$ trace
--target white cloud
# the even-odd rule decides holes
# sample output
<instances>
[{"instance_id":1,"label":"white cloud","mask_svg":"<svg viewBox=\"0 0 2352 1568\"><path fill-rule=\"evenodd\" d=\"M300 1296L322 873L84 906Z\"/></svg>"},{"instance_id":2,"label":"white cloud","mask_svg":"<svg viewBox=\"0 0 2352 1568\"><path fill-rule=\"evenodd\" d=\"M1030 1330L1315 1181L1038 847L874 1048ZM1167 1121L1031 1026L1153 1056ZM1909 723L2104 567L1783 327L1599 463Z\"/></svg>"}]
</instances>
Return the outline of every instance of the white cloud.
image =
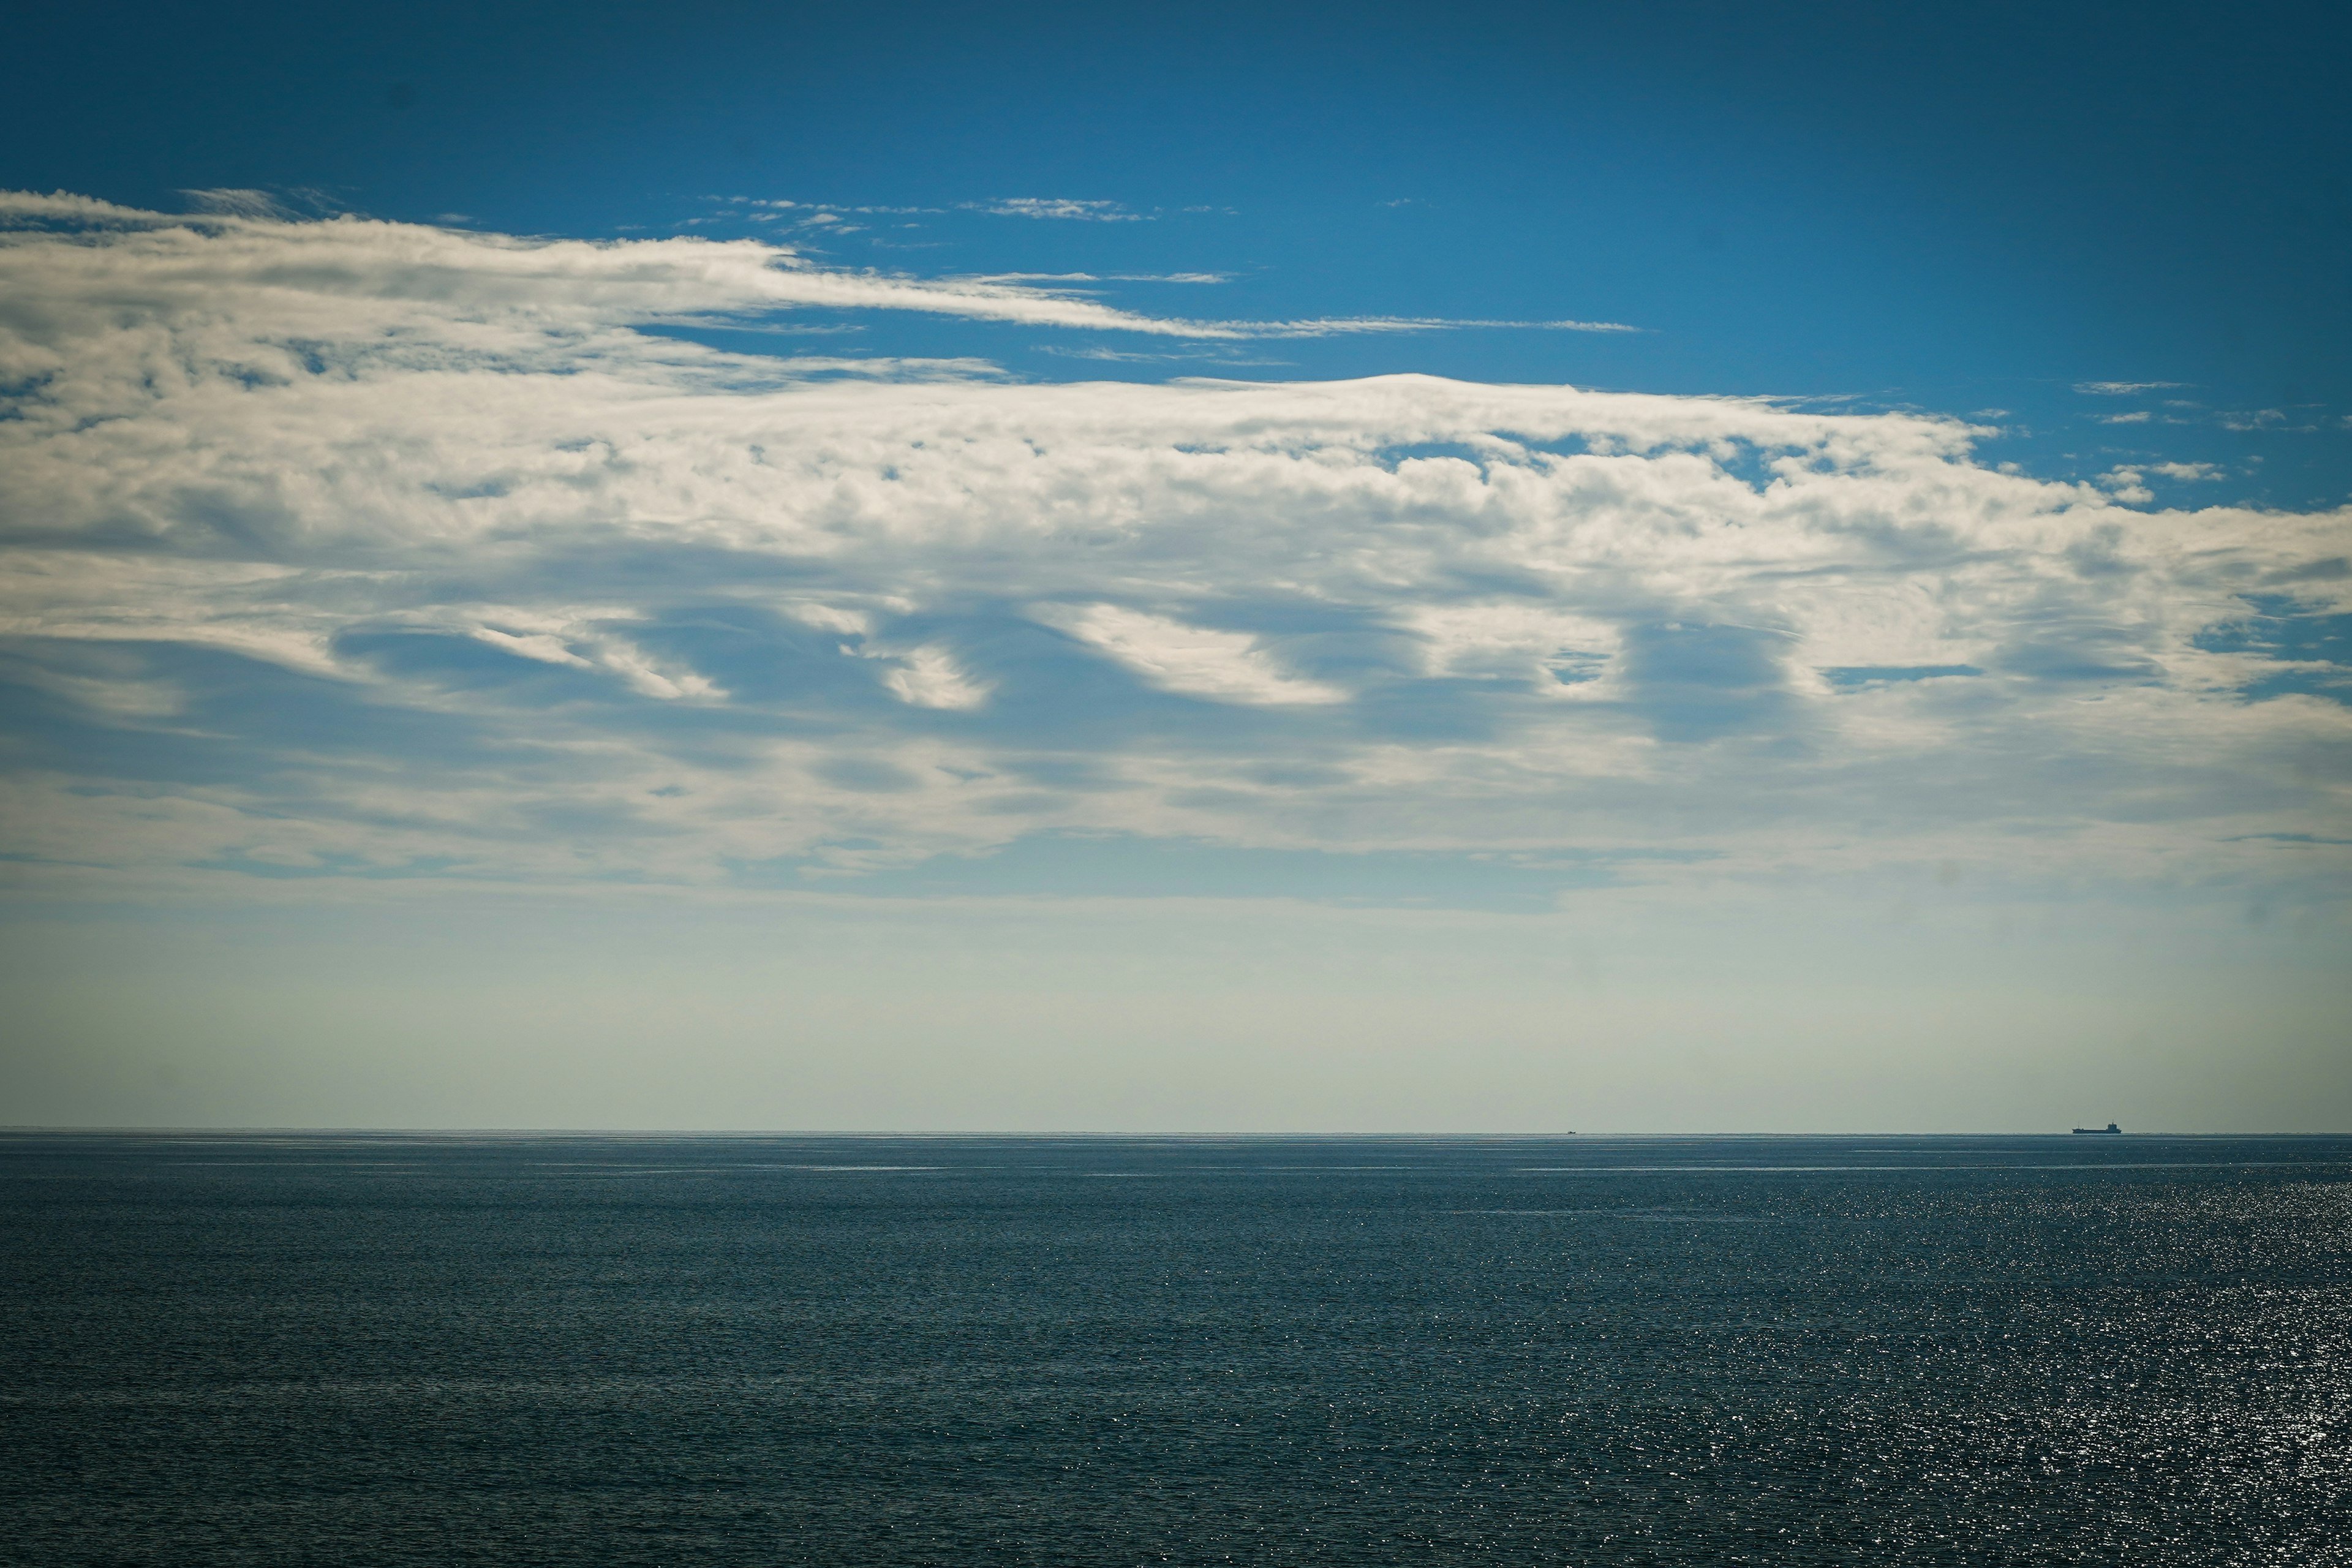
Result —
<instances>
[{"instance_id":1,"label":"white cloud","mask_svg":"<svg viewBox=\"0 0 2352 1568\"><path fill-rule=\"evenodd\" d=\"M1552 331L1600 333L1632 333L1643 330L1625 323L1569 320L1512 320L1385 317L1320 318L1264 322L1226 321L1192 323L1208 330L1198 335L1275 338L1294 338L1357 334L1381 334L1474 329Z\"/></svg>"},{"instance_id":2,"label":"white cloud","mask_svg":"<svg viewBox=\"0 0 2352 1568\"><path fill-rule=\"evenodd\" d=\"M2155 390L2177 388L2188 384L2170 381L2124 382L2113 381L2095 381L2075 384L2074 390L2079 394L2093 395L2126 395Z\"/></svg>"},{"instance_id":3,"label":"white cloud","mask_svg":"<svg viewBox=\"0 0 2352 1568\"><path fill-rule=\"evenodd\" d=\"M871 615L862 610L822 604L797 603L780 605L785 614L803 623L822 629L860 637L867 635L871 626Z\"/></svg>"},{"instance_id":4,"label":"white cloud","mask_svg":"<svg viewBox=\"0 0 2352 1568\"><path fill-rule=\"evenodd\" d=\"M1100 604L1080 606L1038 605L1030 616L1104 652L1160 689L1217 700L1256 705L1323 704L1345 700L1347 693L1330 685L1300 679L1283 670L1272 655L1252 636L1202 627L1114 605Z\"/></svg>"},{"instance_id":5,"label":"white cloud","mask_svg":"<svg viewBox=\"0 0 2352 1568\"><path fill-rule=\"evenodd\" d=\"M1137 214L1112 201L1056 198L1003 198L990 202L969 204L973 209L999 216L1062 220L1098 222L1141 222L1147 215Z\"/></svg>"},{"instance_id":6,"label":"white cloud","mask_svg":"<svg viewBox=\"0 0 2352 1568\"><path fill-rule=\"evenodd\" d=\"M1966 426L1928 417L1397 376L1326 384L1018 384L969 362L785 360L729 354L634 328L823 297L1067 312L1091 301L810 269L765 247L680 240L546 243L360 221L173 220L60 195L13 199L0 248L0 675L16 693L0 836L16 878L168 878L207 866L343 867L583 884L611 879L722 884L745 867L894 863L1056 831L1298 848L1641 856L1627 877L1811 875L1919 857L2200 888L2280 875L2275 834L2352 837L2352 712L2295 617L2352 615L2352 514L2146 510L2145 468L2062 485L1978 466Z\"/></svg>"},{"instance_id":7,"label":"white cloud","mask_svg":"<svg viewBox=\"0 0 2352 1568\"><path fill-rule=\"evenodd\" d=\"M2220 465L2204 462L2185 463L2181 462L2164 462L2147 465L2148 470L2167 478L2184 482L2217 480L2224 477Z\"/></svg>"},{"instance_id":8,"label":"white cloud","mask_svg":"<svg viewBox=\"0 0 2352 1568\"><path fill-rule=\"evenodd\" d=\"M286 219L294 216L268 192L247 188L185 189L180 193L196 205L197 210L211 214L265 219Z\"/></svg>"},{"instance_id":9,"label":"white cloud","mask_svg":"<svg viewBox=\"0 0 2352 1568\"><path fill-rule=\"evenodd\" d=\"M936 646L911 649L898 665L884 676L885 684L902 700L916 707L959 711L977 708L985 703L991 686L972 679L961 669L950 650Z\"/></svg>"},{"instance_id":10,"label":"white cloud","mask_svg":"<svg viewBox=\"0 0 2352 1568\"><path fill-rule=\"evenodd\" d=\"M472 629L471 636L517 656L553 664L589 668L589 661L576 655L562 638L548 633L512 634L489 626L478 626Z\"/></svg>"},{"instance_id":11,"label":"white cloud","mask_svg":"<svg viewBox=\"0 0 2352 1568\"><path fill-rule=\"evenodd\" d=\"M2132 505L2147 504L2154 500L2153 492L2145 486L2143 474L2138 468L2128 466L2116 466L2098 480L2118 501Z\"/></svg>"},{"instance_id":12,"label":"white cloud","mask_svg":"<svg viewBox=\"0 0 2352 1568\"><path fill-rule=\"evenodd\" d=\"M1423 672L1431 677L1527 682L1545 695L1572 694L1588 698L1603 694L1592 683L1570 678L1604 669L1622 644L1618 629L1607 621L1572 614L1542 603L1435 604L1408 610L1399 618L1422 642Z\"/></svg>"},{"instance_id":13,"label":"white cloud","mask_svg":"<svg viewBox=\"0 0 2352 1568\"><path fill-rule=\"evenodd\" d=\"M127 288L184 321L219 305L272 303L280 344L315 331L337 337L346 351L397 354L411 345L399 340L413 322L443 321L462 303L476 327L469 347L545 350L547 333L572 337L634 323L721 320L794 309L898 310L1034 326L1226 341L1496 328L1625 332L1637 329L1610 322L1454 321L1432 318L1342 318L1262 321L1166 318L1121 310L1071 291L1013 279L919 278L820 266L790 248L755 240L541 240L357 219L299 223L252 210L174 217L68 195L0 192L0 237L12 283L37 289L53 311L104 312L113 289ZM377 329L374 342L354 340L363 316ZM589 345L566 340L562 350L575 355Z\"/></svg>"}]
</instances>

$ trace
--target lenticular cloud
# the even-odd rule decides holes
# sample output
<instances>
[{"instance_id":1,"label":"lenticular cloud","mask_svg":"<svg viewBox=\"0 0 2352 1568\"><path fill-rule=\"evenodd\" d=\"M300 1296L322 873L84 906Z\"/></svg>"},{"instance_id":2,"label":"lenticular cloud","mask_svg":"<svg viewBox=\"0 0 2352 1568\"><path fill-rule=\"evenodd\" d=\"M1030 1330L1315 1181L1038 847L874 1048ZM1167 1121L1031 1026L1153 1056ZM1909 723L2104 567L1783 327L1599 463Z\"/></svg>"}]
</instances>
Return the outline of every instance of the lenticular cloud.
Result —
<instances>
[{"instance_id":1,"label":"lenticular cloud","mask_svg":"<svg viewBox=\"0 0 2352 1568\"><path fill-rule=\"evenodd\" d=\"M1721 876L1911 857L1999 860L2068 875L2224 880L2264 874L2280 845L2346 837L2352 721L2339 633L2352 606L2352 515L2138 510L2133 490L2046 483L1977 465L1966 426L1935 418L1403 377L1319 384L1025 384L971 363L735 356L642 331L645 325L804 308L959 311L1066 329L1163 330L1106 307L1015 289L835 274L753 244L530 242L383 223L168 218L59 197L13 199L0 239L0 661L11 710L3 847L31 878L399 876L855 886L859 871L1048 834L1136 834L1258 847L1623 856L1645 876Z\"/></svg>"}]
</instances>

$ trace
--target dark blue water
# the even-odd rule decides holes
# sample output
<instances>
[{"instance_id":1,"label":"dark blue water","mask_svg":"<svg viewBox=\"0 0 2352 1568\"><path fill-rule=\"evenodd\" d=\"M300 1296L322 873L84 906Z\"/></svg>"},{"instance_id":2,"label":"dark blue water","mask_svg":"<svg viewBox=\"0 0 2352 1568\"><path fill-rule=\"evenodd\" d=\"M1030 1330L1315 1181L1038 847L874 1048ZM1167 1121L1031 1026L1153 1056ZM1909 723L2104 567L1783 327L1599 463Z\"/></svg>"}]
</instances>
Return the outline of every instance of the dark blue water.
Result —
<instances>
[{"instance_id":1,"label":"dark blue water","mask_svg":"<svg viewBox=\"0 0 2352 1568\"><path fill-rule=\"evenodd\" d=\"M10 1135L0 1145L0 1557L24 1563L2347 1563L2352 1534L2352 1140L1135 1141Z\"/></svg>"}]
</instances>

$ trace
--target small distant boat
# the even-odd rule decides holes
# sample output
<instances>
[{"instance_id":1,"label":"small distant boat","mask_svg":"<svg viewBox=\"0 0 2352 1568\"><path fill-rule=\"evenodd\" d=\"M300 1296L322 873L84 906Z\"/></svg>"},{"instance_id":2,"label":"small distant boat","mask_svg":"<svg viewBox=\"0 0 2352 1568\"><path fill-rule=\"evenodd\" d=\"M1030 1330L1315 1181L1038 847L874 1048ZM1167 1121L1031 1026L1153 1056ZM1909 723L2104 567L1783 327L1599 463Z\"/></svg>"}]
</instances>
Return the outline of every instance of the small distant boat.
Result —
<instances>
[{"instance_id":1,"label":"small distant boat","mask_svg":"<svg viewBox=\"0 0 2352 1568\"><path fill-rule=\"evenodd\" d=\"M2099 1136L2111 1135L2121 1135L2121 1128L2112 1121L2103 1128L2076 1127L2073 1129L2074 1134Z\"/></svg>"}]
</instances>

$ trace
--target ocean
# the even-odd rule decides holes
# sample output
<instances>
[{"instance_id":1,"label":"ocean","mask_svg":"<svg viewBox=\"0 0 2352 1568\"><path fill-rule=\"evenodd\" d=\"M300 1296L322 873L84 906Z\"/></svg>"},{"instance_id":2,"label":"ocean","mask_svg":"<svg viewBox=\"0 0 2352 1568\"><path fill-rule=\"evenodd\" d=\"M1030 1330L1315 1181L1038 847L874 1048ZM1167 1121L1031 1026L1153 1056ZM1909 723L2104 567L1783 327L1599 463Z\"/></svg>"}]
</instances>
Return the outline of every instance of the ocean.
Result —
<instances>
[{"instance_id":1,"label":"ocean","mask_svg":"<svg viewBox=\"0 0 2352 1568\"><path fill-rule=\"evenodd\" d=\"M33 1564L1407 1564L2343 1563L2352 1551L2352 1138L1316 1139L12 1133L0 1143L0 1562Z\"/></svg>"}]
</instances>

